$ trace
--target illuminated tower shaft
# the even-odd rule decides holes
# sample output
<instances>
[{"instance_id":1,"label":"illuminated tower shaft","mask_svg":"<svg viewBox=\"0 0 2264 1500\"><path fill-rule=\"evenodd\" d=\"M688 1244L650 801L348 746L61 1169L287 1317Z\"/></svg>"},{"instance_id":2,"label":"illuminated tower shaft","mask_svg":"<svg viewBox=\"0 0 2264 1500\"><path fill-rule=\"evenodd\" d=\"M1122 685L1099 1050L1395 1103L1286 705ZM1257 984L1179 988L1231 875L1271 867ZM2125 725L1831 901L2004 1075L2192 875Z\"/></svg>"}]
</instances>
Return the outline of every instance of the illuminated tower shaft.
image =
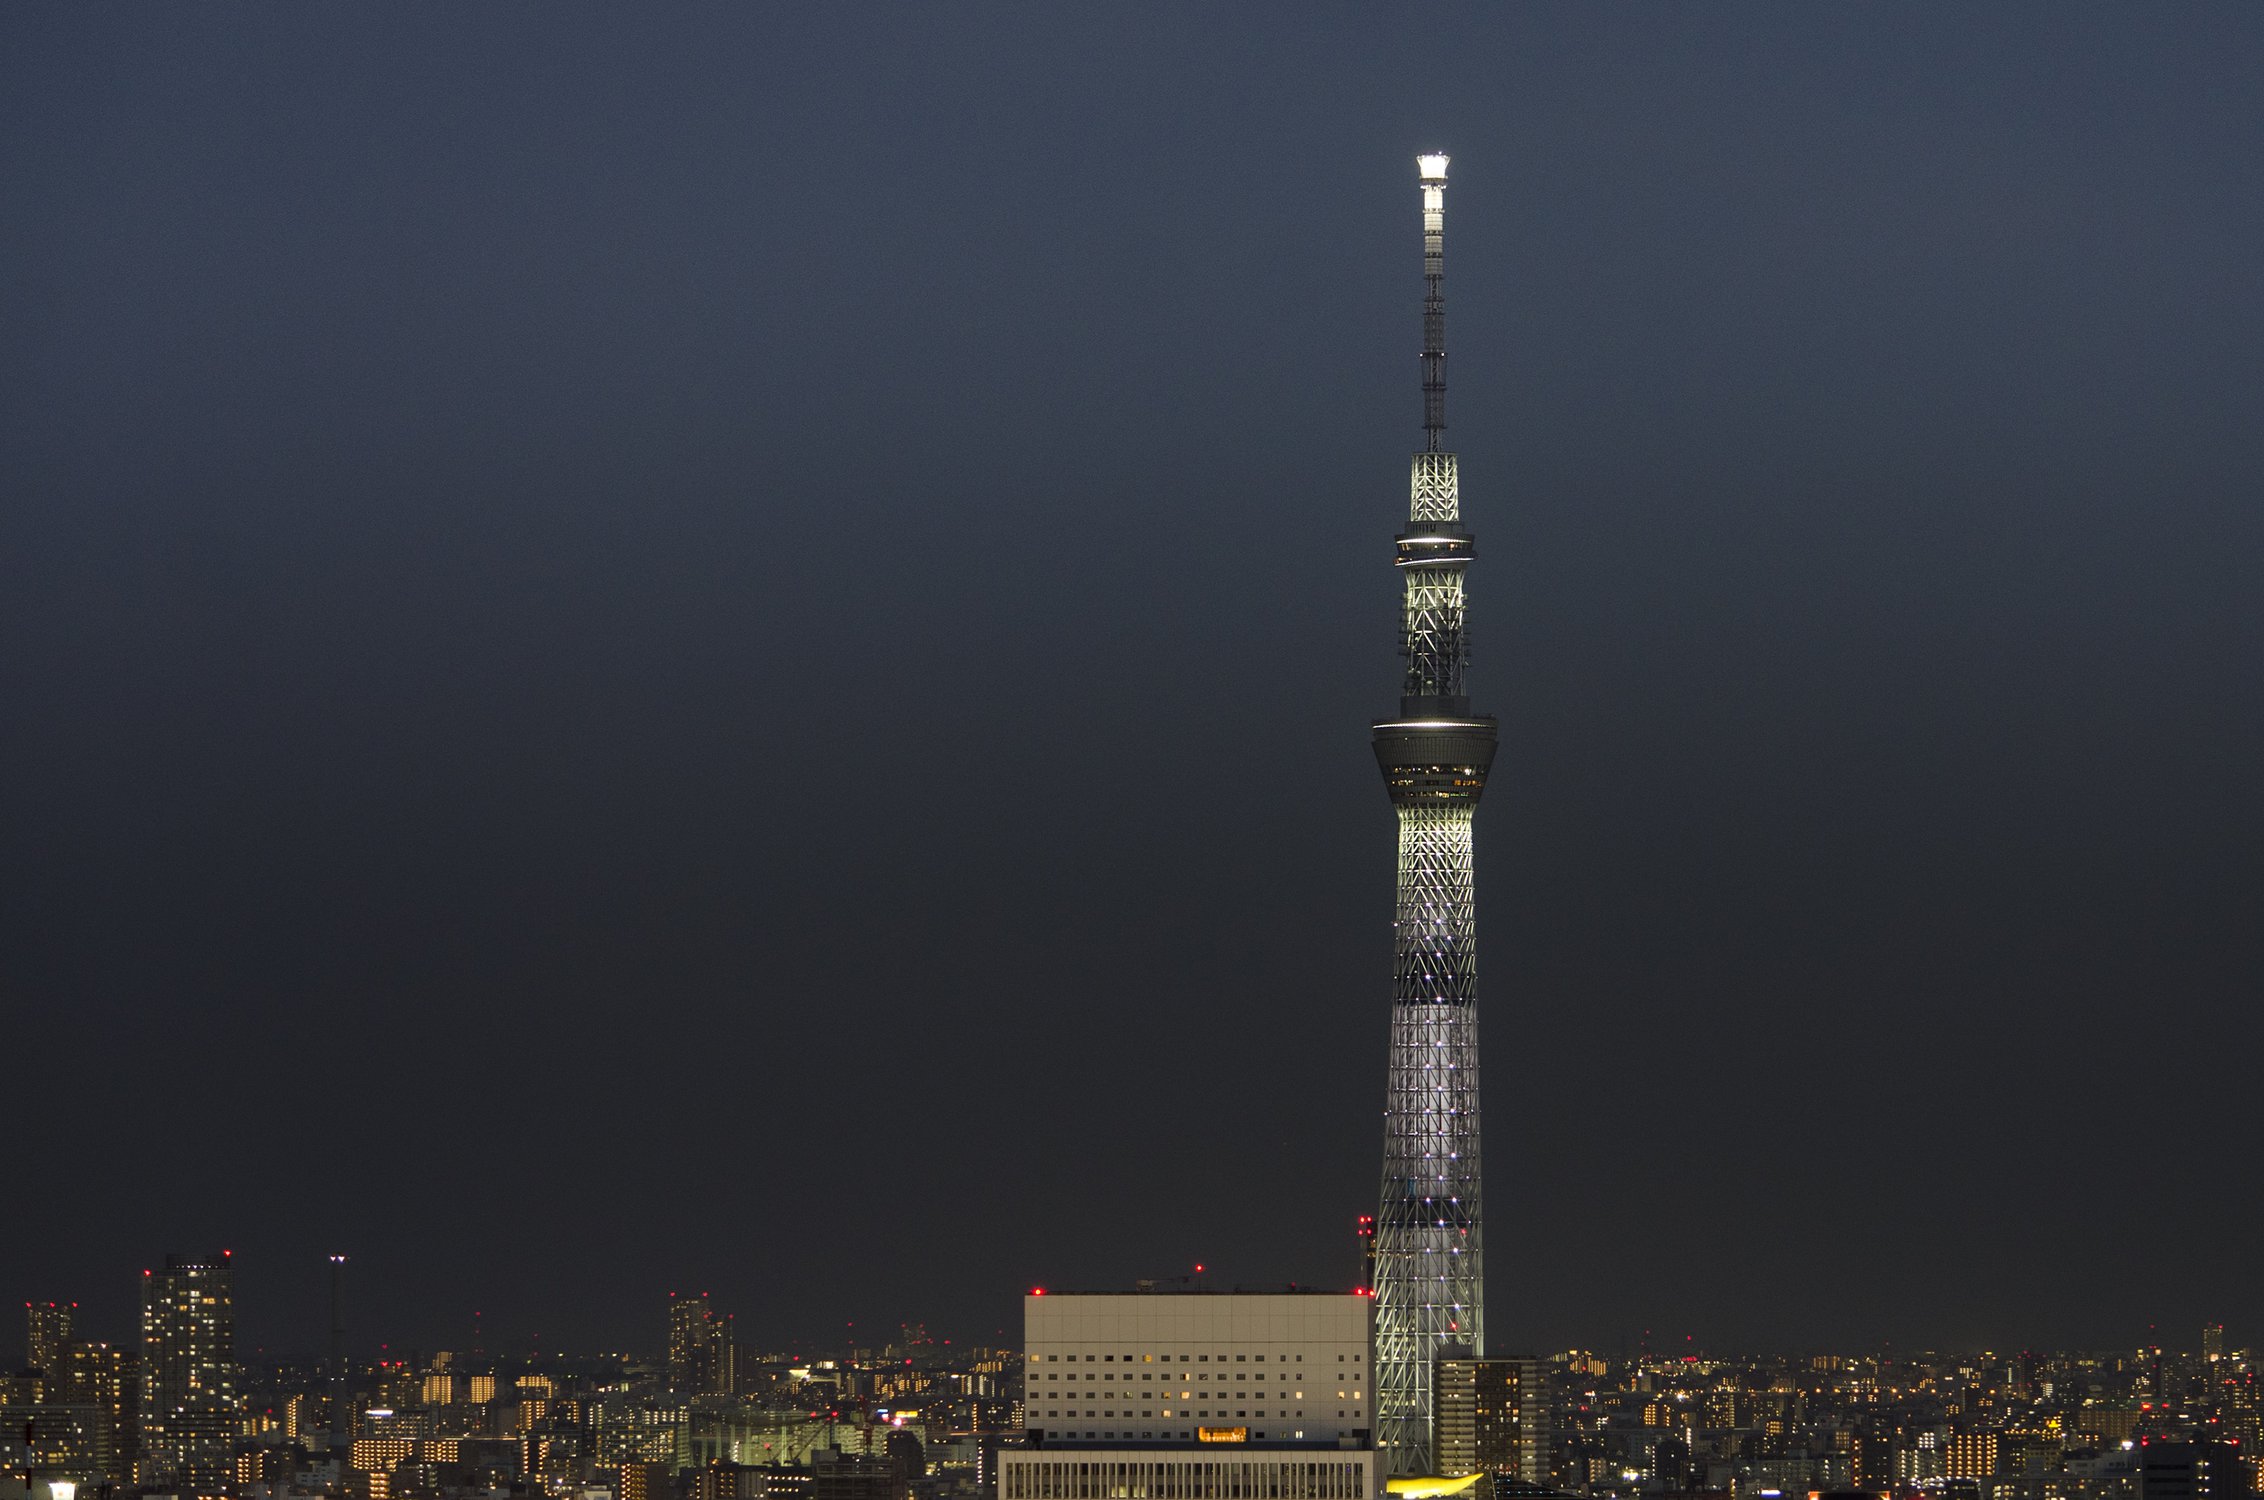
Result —
<instances>
[{"instance_id":1,"label":"illuminated tower shaft","mask_svg":"<svg viewBox=\"0 0 2264 1500\"><path fill-rule=\"evenodd\" d=\"M1374 725L1373 742L1399 821L1394 978L1383 1173L1375 1237L1376 1352L1374 1402L1378 1443L1390 1474L1428 1473L1431 1464L1432 1366L1442 1345L1483 1352L1479 1081L1476 1001L1472 821L1497 744L1494 718L1472 715L1466 691L1465 573L1475 547L1460 522L1456 457L1444 450L1443 201L1447 157L1420 157L1426 280L1423 367L1426 448L1413 457L1409 525L1396 541L1404 592L1402 647L1406 665L1399 717Z\"/></svg>"}]
</instances>

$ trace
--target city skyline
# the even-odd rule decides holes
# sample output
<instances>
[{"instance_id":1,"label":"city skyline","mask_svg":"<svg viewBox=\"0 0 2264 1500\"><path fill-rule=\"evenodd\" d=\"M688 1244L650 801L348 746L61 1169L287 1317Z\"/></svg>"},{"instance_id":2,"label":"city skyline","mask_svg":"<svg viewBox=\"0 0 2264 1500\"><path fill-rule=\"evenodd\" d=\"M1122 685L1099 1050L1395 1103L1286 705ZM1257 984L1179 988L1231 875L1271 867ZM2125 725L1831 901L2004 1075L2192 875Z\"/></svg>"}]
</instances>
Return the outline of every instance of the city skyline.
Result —
<instances>
[{"instance_id":1,"label":"city skyline","mask_svg":"<svg viewBox=\"0 0 2264 1500\"><path fill-rule=\"evenodd\" d=\"M714 1328L741 1357L836 1356L854 1349L885 1347L915 1330L941 1347L979 1348L1016 1339L1014 1327L986 1329L945 1325L914 1310L899 1321L836 1319L830 1329L793 1333L740 1322L749 1304L706 1291L694 1294L623 1287L620 1299L642 1311L643 1329L618 1342L562 1342L531 1330L498 1330L481 1314L438 1342L416 1342L389 1328L347 1330L346 1357L356 1366L445 1354L515 1367L548 1359L625 1359L650 1361L661 1370L673 1369L671 1353L682 1333L676 1318L687 1303L711 1305ZM2191 1326L2144 1325L2123 1341L2068 1345L2021 1338L1968 1344L1812 1339L1762 1345L1700 1334L1682 1324L1588 1330L1582 1338L1501 1358L1559 1357L1570 1351L1614 1361L1696 1358L1710 1361L1859 1355L1887 1359L2023 1353L2093 1354L2154 1348L2197 1355L2264 1342L2253 1330L2212 1318ZM1226 1294L1353 1291L1357 1280L1321 1285L1232 1278L1202 1264L1185 1273L1114 1285L1007 1288L1006 1297L1019 1305L1031 1294L1128 1294L1149 1285ZM27 1321L56 1306L65 1309L67 1336L109 1347L139 1349L143 1335L128 1287L113 1299L94 1293L95 1317L88 1319L84 1303L35 1298L23 1302ZM291 1365L314 1373L328 1368L330 1326L326 1316L285 1343L238 1342L238 1360L265 1368ZM239 1266L232 1251L217 1256L170 1253L154 1261L225 1265L232 1274ZM103 1316L104 1306L115 1300L115 1319Z\"/></svg>"},{"instance_id":2,"label":"city skyline","mask_svg":"<svg viewBox=\"0 0 2264 1500\"><path fill-rule=\"evenodd\" d=\"M234 1344L231 1256L176 1256L144 1279L144 1339L131 1351L81 1338L66 1304L26 1304L26 1369L0 1373L0 1461L41 1500L165 1492L192 1473L197 1494L256 1500L473 1500L570 1495L579 1500L790 1500L860 1487L866 1500L1064 1500L1061 1490L1107 1491L1109 1475L1216 1499L1257 1463L1289 1500L1363 1500L1382 1489L1382 1459L1363 1408L1377 1302L1365 1294L1307 1288L1221 1289L1158 1281L1101 1293L1031 1289L1014 1344L953 1346L919 1324L814 1357L738 1346L731 1310L675 1292L648 1307L667 1349L519 1359L473 1348L300 1362L242 1355ZM1523 1358L1449 1354L1440 1358L1434 1477L1406 1479L1408 1500L1467 1490L1458 1476L1493 1477L1492 1500L1777 1499L1798 1491L1901 1500L2242 1500L2260 1486L2252 1455L2264 1442L2257 1353L2240 1330L2211 1322L2182 1339L2122 1350L1876 1351L1736 1355L1652 1343L1608 1355L1577 1348Z\"/></svg>"},{"instance_id":3,"label":"city skyline","mask_svg":"<svg viewBox=\"0 0 2264 1500\"><path fill-rule=\"evenodd\" d=\"M644 1337L651 1289L710 1289L754 1348L912 1319L996 1339L1029 1285L1123 1285L1205 1264L1228 1283L1352 1286L1375 1193L1391 877L1364 724L1386 707L1396 600L1375 552L1419 415L1406 158L1451 152L1458 194L1455 407L1488 547L1475 651L1502 740L1474 875L1488 902L1485 1109L1495 1140L1489 1349L1560 1350L1670 1327L1713 1347L2124 1347L2149 1327L2260 1326L2252 1089L2264 964L2264 622L2250 574L2264 546L2264 311L2255 299L2264 25L2252 7L2007 6L1960 14L1802 9L1122 12L730 12L648 26L600 9L253 13L29 5L0 15L0 242L10 247L0 481L0 1044L31 1122L9 1189L33 1230L0 1239L0 1291L76 1304L86 1337L131 1339L137 1277L169 1256L232 1250L242 1348L325 1347L331 1254L348 1254L353 1339L609 1348Z\"/></svg>"}]
</instances>

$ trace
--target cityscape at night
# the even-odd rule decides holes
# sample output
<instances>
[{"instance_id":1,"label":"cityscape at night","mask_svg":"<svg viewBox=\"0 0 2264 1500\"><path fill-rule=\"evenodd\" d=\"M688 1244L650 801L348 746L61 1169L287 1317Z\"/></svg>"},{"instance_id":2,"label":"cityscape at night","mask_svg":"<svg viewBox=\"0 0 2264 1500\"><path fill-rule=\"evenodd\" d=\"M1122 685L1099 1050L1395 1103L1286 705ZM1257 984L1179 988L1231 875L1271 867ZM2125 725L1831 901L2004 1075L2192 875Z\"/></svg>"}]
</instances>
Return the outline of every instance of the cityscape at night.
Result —
<instances>
[{"instance_id":1,"label":"cityscape at night","mask_svg":"<svg viewBox=\"0 0 2264 1500\"><path fill-rule=\"evenodd\" d=\"M1156 1384L1156 1353L1178 1356L1180 1417L1215 1435L1205 1452L1271 1450L1258 1423L1289 1421L1328 1438L1316 1453L1372 1458L1352 1405L1361 1392L1336 1365L1275 1363L1274 1406L1260 1408L1267 1371L1211 1346L1234 1341L1189 1327L1172 1350L1111 1349L1084 1366L1083 1403L1064 1409L1061 1358L1080 1339L1037 1328L1013 1347L954 1342L919 1324L794 1351L743 1345L731 1310L696 1292L653 1297L647 1344L625 1351L372 1350L341 1325L329 1351L279 1360L234 1345L237 1269L224 1257L172 1259L145 1279L141 1339L115 1344L79 1338L72 1303L30 1303L26 1363L4 1386L15 1479L38 1497L175 1493L273 1499L475 1500L504 1497L905 1500L998 1495L1002 1465L1091 1450L1081 1439L1167 1454L1174 1390ZM1435 1467L1443 1479L1476 1474L1505 1500L1567 1495L1744 1499L1860 1493L1966 1500L2203 1500L2251 1492L2264 1417L2256 1355L2215 1324L2112 1351L1884 1350L1760 1354L1699 1348L1690 1337L1646 1330L1627 1347L1444 1359L1438 1367ZM1187 1288L1192 1276L1100 1297L1031 1291L1028 1308L1101 1301L1146 1314L1176 1302L1301 1301L1280 1288ZM225 1421L165 1420L159 1405L199 1389ZM1399 1485L1398 1493L1447 1492L1433 1481ZM1350 1346L1368 1348L1362 1314Z\"/></svg>"},{"instance_id":2,"label":"cityscape at night","mask_svg":"<svg viewBox=\"0 0 2264 1500\"><path fill-rule=\"evenodd\" d=\"M2264 1137L2253 1074L2264 1035L2264 194L2264 10L2253 5L1172 7L973 5L641 9L580 1L453 8L21 4L0 15L0 318L1 1057L12 1085L0 1297L23 1300L22 1345L0 1344L0 1500L2236 1500L2264 1495Z\"/></svg>"}]
</instances>

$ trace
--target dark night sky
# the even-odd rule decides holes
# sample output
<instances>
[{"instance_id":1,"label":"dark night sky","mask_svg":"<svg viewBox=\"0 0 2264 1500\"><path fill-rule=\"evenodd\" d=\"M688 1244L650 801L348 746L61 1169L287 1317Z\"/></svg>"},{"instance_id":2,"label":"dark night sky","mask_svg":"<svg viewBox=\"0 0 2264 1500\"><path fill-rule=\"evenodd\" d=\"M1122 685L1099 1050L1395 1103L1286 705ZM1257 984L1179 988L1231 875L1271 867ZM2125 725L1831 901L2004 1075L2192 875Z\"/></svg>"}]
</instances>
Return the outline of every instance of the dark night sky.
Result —
<instances>
[{"instance_id":1,"label":"dark night sky","mask_svg":"<svg viewBox=\"0 0 2264 1500\"><path fill-rule=\"evenodd\" d=\"M2190 1342L2205 1316L2262 1338L2258 991L2264 984L2264 193L2264 10L2064 5L1981 7L998 8L8 7L0 19L0 839L0 1037L12 1113L0 1297L76 1297L95 1333L130 1330L137 1270L170 1250L233 1247L247 1342L315 1347L327 1251L354 1255L356 1341L459 1346L478 1307L497 1345L659 1344L668 1289L710 1289L757 1345L918 1318L963 1339L1010 1327L1026 1284L1109 1285L1207 1260L1221 1279L1349 1283L1379 1156L1393 824L1365 740L1397 688L1390 547L1419 430L1417 148L1449 150L1449 414L1479 548L1474 686L1505 740L1480 828L1493 1346L1613 1348L1648 1325L1721 1345Z\"/></svg>"}]
</instances>

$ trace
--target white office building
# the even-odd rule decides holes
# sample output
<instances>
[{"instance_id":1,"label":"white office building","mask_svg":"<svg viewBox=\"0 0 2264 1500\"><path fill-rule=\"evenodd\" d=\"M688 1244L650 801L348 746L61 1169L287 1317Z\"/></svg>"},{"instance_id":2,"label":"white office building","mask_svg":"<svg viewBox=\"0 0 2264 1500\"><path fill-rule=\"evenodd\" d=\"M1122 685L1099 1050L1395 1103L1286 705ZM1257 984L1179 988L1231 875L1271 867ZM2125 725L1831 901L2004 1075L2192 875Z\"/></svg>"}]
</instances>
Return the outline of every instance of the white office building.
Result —
<instances>
[{"instance_id":1,"label":"white office building","mask_svg":"<svg viewBox=\"0 0 2264 1500\"><path fill-rule=\"evenodd\" d=\"M1372 1431L1373 1302L1366 1295L1291 1291L1279 1293L1143 1292L1032 1294L1025 1298L1025 1446L1001 1453L999 1500L1375 1500L1379 1490Z\"/></svg>"}]
</instances>

